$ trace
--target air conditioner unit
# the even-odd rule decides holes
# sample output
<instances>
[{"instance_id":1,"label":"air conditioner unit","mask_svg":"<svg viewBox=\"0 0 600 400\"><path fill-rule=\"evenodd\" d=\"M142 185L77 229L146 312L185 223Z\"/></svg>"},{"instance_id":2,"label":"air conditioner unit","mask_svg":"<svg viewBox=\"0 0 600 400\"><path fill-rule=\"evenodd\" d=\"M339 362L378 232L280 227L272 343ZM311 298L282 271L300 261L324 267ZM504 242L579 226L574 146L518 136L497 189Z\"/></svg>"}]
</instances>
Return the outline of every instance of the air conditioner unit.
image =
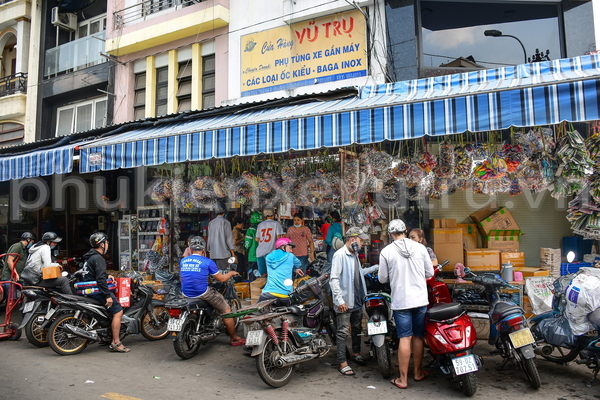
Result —
<instances>
[{"instance_id":1,"label":"air conditioner unit","mask_svg":"<svg viewBox=\"0 0 600 400\"><path fill-rule=\"evenodd\" d=\"M77 28L77 15L70 13L59 13L59 7L52 8L51 21L53 25L65 30L71 31L75 31Z\"/></svg>"}]
</instances>

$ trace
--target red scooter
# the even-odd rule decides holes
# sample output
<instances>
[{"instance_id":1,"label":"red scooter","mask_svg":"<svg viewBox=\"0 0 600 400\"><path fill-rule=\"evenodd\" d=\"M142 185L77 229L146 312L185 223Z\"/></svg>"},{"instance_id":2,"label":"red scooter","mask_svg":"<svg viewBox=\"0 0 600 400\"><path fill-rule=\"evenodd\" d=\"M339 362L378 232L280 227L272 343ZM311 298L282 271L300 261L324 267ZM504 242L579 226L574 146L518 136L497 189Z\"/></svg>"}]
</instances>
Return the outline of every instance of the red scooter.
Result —
<instances>
[{"instance_id":1,"label":"red scooter","mask_svg":"<svg viewBox=\"0 0 600 400\"><path fill-rule=\"evenodd\" d=\"M22 330L18 328L18 324L11 321L12 313L16 307L22 300L21 289L22 291L22 285L15 281L16 269L13 269L10 281L4 281L0 282L0 288L2 284L8 284L8 289L6 295L7 296L4 323L0 324L0 329L4 329L0 333L0 340L8 339L16 341L21 337ZM16 265L21 255L14 253L4 254L0 255L0 259L6 256L16 256L14 263ZM15 296L18 290L19 296Z\"/></svg>"},{"instance_id":2,"label":"red scooter","mask_svg":"<svg viewBox=\"0 0 600 400\"><path fill-rule=\"evenodd\" d=\"M470 318L460 304L451 302L450 294L446 284L435 279L446 262L435 269L434 277L428 279L427 284L429 295L429 309L426 314L426 324L425 329L426 341L430 352L442 373L460 385L464 394L470 397L476 393L477 387L475 372L482 367L483 362L480 356L474 354L472 350L477 342L475 329Z\"/></svg>"}]
</instances>

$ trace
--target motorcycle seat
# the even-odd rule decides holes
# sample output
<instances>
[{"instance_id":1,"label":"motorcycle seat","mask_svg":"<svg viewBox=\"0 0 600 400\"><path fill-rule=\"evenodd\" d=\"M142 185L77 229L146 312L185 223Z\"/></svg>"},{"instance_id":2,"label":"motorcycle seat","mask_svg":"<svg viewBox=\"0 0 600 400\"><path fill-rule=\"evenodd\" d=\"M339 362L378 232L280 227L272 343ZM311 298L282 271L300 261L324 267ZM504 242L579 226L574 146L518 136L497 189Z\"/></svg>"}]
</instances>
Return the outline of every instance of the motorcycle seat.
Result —
<instances>
[{"instance_id":1,"label":"motorcycle seat","mask_svg":"<svg viewBox=\"0 0 600 400\"><path fill-rule=\"evenodd\" d=\"M199 308L209 308L210 304L204 300L195 298L185 298L180 300L184 301L182 305L187 305L191 306L194 305Z\"/></svg>"},{"instance_id":2,"label":"motorcycle seat","mask_svg":"<svg viewBox=\"0 0 600 400\"><path fill-rule=\"evenodd\" d=\"M61 296L69 300L86 302L98 305L106 305L99 301L94 299L90 297L84 296L72 295L62 294Z\"/></svg>"},{"instance_id":3,"label":"motorcycle seat","mask_svg":"<svg viewBox=\"0 0 600 400\"><path fill-rule=\"evenodd\" d=\"M457 303L441 303L434 306L426 312L426 318L431 320L438 321L444 321L450 319L455 318L462 314L464 310L461 304Z\"/></svg>"},{"instance_id":4,"label":"motorcycle seat","mask_svg":"<svg viewBox=\"0 0 600 400\"><path fill-rule=\"evenodd\" d=\"M509 316L513 314L520 314L524 315L525 314L524 310L520 307L516 305L504 302L501 302L496 304L492 313L492 323L496 323Z\"/></svg>"}]
</instances>

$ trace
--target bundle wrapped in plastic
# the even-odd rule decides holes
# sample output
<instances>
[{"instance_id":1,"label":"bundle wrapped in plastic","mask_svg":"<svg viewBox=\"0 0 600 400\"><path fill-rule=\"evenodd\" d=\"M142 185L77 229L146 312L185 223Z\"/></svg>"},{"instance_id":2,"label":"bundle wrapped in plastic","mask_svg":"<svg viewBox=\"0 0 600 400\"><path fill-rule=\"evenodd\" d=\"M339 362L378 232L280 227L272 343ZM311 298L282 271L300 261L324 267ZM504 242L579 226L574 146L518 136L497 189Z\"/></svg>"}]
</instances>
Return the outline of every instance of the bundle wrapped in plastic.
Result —
<instances>
[{"instance_id":1,"label":"bundle wrapped in plastic","mask_svg":"<svg viewBox=\"0 0 600 400\"><path fill-rule=\"evenodd\" d=\"M171 198L173 194L172 189L172 179L166 179L157 183L153 188L151 198L155 201L161 202Z\"/></svg>"},{"instance_id":2,"label":"bundle wrapped in plastic","mask_svg":"<svg viewBox=\"0 0 600 400\"><path fill-rule=\"evenodd\" d=\"M454 146L449 141L445 141L440 144L439 149L439 154L437 163L437 167L435 170L437 176L441 178L452 178L455 174L455 155Z\"/></svg>"},{"instance_id":3,"label":"bundle wrapped in plastic","mask_svg":"<svg viewBox=\"0 0 600 400\"><path fill-rule=\"evenodd\" d=\"M582 268L581 272L576 274L567 288L565 292L566 298L566 306L565 315L568 320L574 335L582 335L595 328L586 317L600 307L600 271L592 268Z\"/></svg>"},{"instance_id":4,"label":"bundle wrapped in plastic","mask_svg":"<svg viewBox=\"0 0 600 400\"><path fill-rule=\"evenodd\" d=\"M471 176L473 168L473 158L470 152L467 147L456 147L455 150L455 155L454 159L455 163L454 171L455 175L458 179L469 179Z\"/></svg>"},{"instance_id":5,"label":"bundle wrapped in plastic","mask_svg":"<svg viewBox=\"0 0 600 400\"><path fill-rule=\"evenodd\" d=\"M552 345L568 349L575 348L577 344L576 337L572 330L568 319L561 315L556 318L548 318L544 319L537 324L534 329L534 335L539 338L544 338L545 342Z\"/></svg>"},{"instance_id":6,"label":"bundle wrapped in plastic","mask_svg":"<svg viewBox=\"0 0 600 400\"><path fill-rule=\"evenodd\" d=\"M505 143L502 150L502 154L507 165L507 172L512 173L516 172L520 165L524 160L524 155L522 149L520 145L512 145Z\"/></svg>"},{"instance_id":7,"label":"bundle wrapped in plastic","mask_svg":"<svg viewBox=\"0 0 600 400\"><path fill-rule=\"evenodd\" d=\"M583 186L583 182L589 178L594 173L594 163L590 156L583 139L575 129L574 131L568 132L560 139L557 150L555 154L558 164L557 175L563 178L568 182L574 183L567 189L571 191L566 195L576 194Z\"/></svg>"}]
</instances>

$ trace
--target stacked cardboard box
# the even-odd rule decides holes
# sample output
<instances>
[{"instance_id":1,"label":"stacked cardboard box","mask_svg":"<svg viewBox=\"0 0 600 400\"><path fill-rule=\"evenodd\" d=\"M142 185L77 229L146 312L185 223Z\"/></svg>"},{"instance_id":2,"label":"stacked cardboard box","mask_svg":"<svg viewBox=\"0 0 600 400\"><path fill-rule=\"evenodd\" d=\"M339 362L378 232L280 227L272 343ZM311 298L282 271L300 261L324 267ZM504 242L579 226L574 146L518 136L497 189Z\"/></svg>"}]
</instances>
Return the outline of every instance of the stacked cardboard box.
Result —
<instances>
[{"instance_id":1,"label":"stacked cardboard box","mask_svg":"<svg viewBox=\"0 0 600 400\"><path fill-rule=\"evenodd\" d=\"M465 265L474 271L496 271L501 269L500 256L500 251L495 249L468 249L464 251Z\"/></svg>"},{"instance_id":2,"label":"stacked cardboard box","mask_svg":"<svg viewBox=\"0 0 600 400\"><path fill-rule=\"evenodd\" d=\"M456 219L434 219L432 220L431 221L431 227L434 228L456 228L457 224Z\"/></svg>"},{"instance_id":3,"label":"stacked cardboard box","mask_svg":"<svg viewBox=\"0 0 600 400\"><path fill-rule=\"evenodd\" d=\"M431 230L431 236L433 243L433 249L439 263L442 263L449 259L450 263L443 269L446 271L453 271L456 263L464 263L463 248L463 232L461 228L435 228Z\"/></svg>"},{"instance_id":4,"label":"stacked cardboard box","mask_svg":"<svg viewBox=\"0 0 600 400\"><path fill-rule=\"evenodd\" d=\"M463 249L473 249L478 248L478 232L476 224L457 224L457 226L463 230Z\"/></svg>"},{"instance_id":5,"label":"stacked cardboard box","mask_svg":"<svg viewBox=\"0 0 600 400\"><path fill-rule=\"evenodd\" d=\"M510 262L513 266L513 268L525 268L524 253L522 252L501 252L500 256L501 258L501 264L509 263Z\"/></svg>"},{"instance_id":6,"label":"stacked cardboard box","mask_svg":"<svg viewBox=\"0 0 600 400\"><path fill-rule=\"evenodd\" d=\"M267 278L258 278L251 282L250 285L250 295L251 301L253 304L257 302L259 297L262 292L262 288L266 284L267 280Z\"/></svg>"}]
</instances>

